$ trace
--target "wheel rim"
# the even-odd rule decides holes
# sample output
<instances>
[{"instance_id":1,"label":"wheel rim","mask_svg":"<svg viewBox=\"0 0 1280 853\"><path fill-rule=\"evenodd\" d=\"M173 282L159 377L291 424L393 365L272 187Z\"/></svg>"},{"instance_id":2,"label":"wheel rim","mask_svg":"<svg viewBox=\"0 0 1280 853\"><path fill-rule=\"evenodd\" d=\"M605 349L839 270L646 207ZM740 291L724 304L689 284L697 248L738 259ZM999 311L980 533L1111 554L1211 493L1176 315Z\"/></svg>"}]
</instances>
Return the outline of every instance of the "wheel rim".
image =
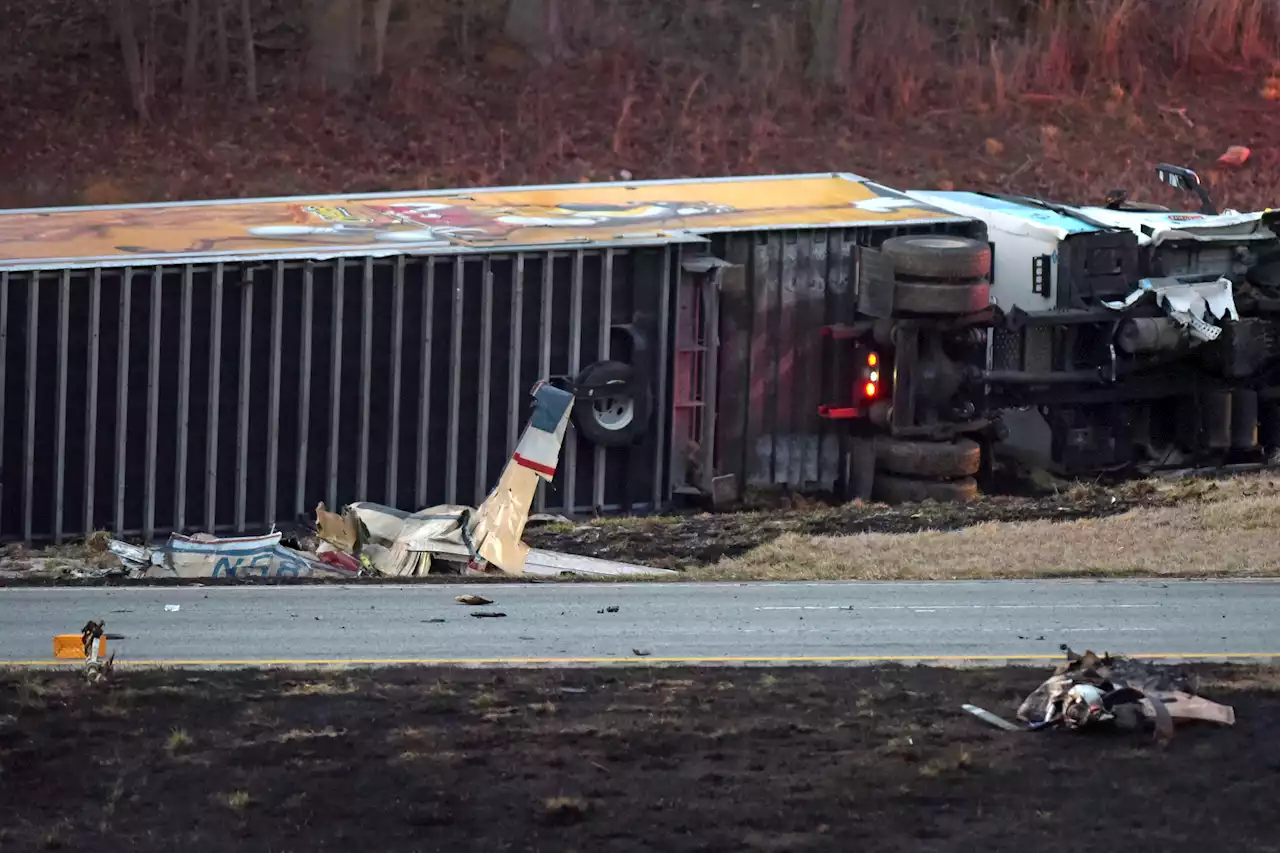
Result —
<instances>
[{"instance_id":1,"label":"wheel rim","mask_svg":"<svg viewBox=\"0 0 1280 853\"><path fill-rule=\"evenodd\" d=\"M634 402L630 397L610 396L595 401L592 409L594 421L602 428L611 431L619 431L628 427L634 419Z\"/></svg>"},{"instance_id":2,"label":"wheel rim","mask_svg":"<svg viewBox=\"0 0 1280 853\"><path fill-rule=\"evenodd\" d=\"M943 236L922 236L911 239L911 243L922 248L939 249L945 249L962 248L968 245L968 241L958 238Z\"/></svg>"}]
</instances>

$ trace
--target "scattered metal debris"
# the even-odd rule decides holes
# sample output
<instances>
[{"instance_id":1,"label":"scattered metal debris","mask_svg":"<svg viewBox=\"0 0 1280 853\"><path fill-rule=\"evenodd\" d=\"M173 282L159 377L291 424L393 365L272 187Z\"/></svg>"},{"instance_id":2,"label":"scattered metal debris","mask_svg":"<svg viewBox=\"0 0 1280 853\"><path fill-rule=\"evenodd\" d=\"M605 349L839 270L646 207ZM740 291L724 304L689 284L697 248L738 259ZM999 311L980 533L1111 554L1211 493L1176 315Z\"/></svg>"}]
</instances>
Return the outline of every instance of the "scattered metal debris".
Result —
<instances>
[{"instance_id":1,"label":"scattered metal debris","mask_svg":"<svg viewBox=\"0 0 1280 853\"><path fill-rule=\"evenodd\" d=\"M347 565L348 556L337 552L323 552L313 556L280 545L281 533L273 532L262 536L221 538L202 533L189 536L173 534L163 548L143 548L118 540L111 540L108 547L137 577L158 578L253 578L318 577L353 578L359 576L360 564Z\"/></svg>"},{"instance_id":2,"label":"scattered metal debris","mask_svg":"<svg viewBox=\"0 0 1280 853\"><path fill-rule=\"evenodd\" d=\"M668 574L676 572L584 557L534 550L522 541L528 523L571 523L567 517L529 513L539 483L553 481L574 401L573 395L542 380L532 388L533 408L530 419L497 483L478 508L443 504L412 512L366 502L352 503L335 513L322 502L316 505L314 533L291 529L288 541L299 548L282 545L283 533L275 530L265 535L221 538L204 533L171 536L163 547L143 547L112 538L106 545L132 576L151 578L214 578L247 579L307 578L355 579L366 575L409 577L431 574L525 574L548 577L568 575L606 576Z\"/></svg>"},{"instance_id":3,"label":"scattered metal debris","mask_svg":"<svg viewBox=\"0 0 1280 853\"><path fill-rule=\"evenodd\" d=\"M601 609L597 611L599 614L612 613L617 613L620 609L618 605L612 605Z\"/></svg>"},{"instance_id":4,"label":"scattered metal debris","mask_svg":"<svg viewBox=\"0 0 1280 853\"><path fill-rule=\"evenodd\" d=\"M115 651L109 657L105 657L107 640L118 640L125 639L123 635L105 633L105 620L89 620L79 634L54 635L53 640L54 657L60 659L83 659L85 663L82 672L88 682L97 683L110 677L114 669Z\"/></svg>"},{"instance_id":5,"label":"scattered metal debris","mask_svg":"<svg viewBox=\"0 0 1280 853\"><path fill-rule=\"evenodd\" d=\"M551 513L535 513L530 515L527 521L526 527L532 525L572 525L574 521L563 515Z\"/></svg>"},{"instance_id":6,"label":"scattered metal debris","mask_svg":"<svg viewBox=\"0 0 1280 853\"><path fill-rule=\"evenodd\" d=\"M963 704L963 709L978 718L998 728L1010 731L1021 731L1020 727L986 710L970 704Z\"/></svg>"},{"instance_id":7,"label":"scattered metal debris","mask_svg":"<svg viewBox=\"0 0 1280 853\"><path fill-rule=\"evenodd\" d=\"M411 513L380 504L357 502L346 507L340 516L318 507L317 527L326 543L360 557L369 572L388 577L411 577L432 574L483 574L532 575L554 577L570 573L597 576L676 574L671 571L532 549L521 538L530 521L569 522L567 518L529 513L539 483L553 481L574 400L569 393L542 381L533 387L533 411L513 453L493 489L479 506L435 505Z\"/></svg>"},{"instance_id":8,"label":"scattered metal debris","mask_svg":"<svg viewBox=\"0 0 1280 853\"><path fill-rule=\"evenodd\" d=\"M139 572L145 572L153 565L163 565L163 553L131 544L112 538L108 543L108 550L118 558L125 567L133 569Z\"/></svg>"},{"instance_id":9,"label":"scattered metal debris","mask_svg":"<svg viewBox=\"0 0 1280 853\"><path fill-rule=\"evenodd\" d=\"M1055 726L1076 732L1106 725L1129 731L1150 729L1158 742L1165 743L1173 736L1175 722L1198 720L1230 726L1235 724L1234 708L1197 696L1198 678L1175 667L1145 663L1119 656L1097 655L1090 650L1079 656L1064 644L1067 661L1055 668L1053 675L1026 697L1017 710L1017 717L1032 731ZM1006 730L1024 730L976 706L965 704L963 709L990 724Z\"/></svg>"}]
</instances>

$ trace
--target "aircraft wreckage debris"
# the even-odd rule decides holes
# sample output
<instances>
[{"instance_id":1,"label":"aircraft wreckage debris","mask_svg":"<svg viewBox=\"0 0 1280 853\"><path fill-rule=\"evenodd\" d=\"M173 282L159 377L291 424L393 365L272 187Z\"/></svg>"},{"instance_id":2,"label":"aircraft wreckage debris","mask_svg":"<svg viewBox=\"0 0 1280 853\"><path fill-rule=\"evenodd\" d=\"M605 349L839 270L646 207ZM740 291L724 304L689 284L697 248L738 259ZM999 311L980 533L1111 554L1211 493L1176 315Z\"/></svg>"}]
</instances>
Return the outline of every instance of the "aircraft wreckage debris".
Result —
<instances>
[{"instance_id":1,"label":"aircraft wreckage debris","mask_svg":"<svg viewBox=\"0 0 1280 853\"><path fill-rule=\"evenodd\" d=\"M321 502L316 506L314 535L295 536L296 548L282 544L283 533L274 530L265 535L219 538L208 534L172 535L164 547L143 547L112 539L107 546L134 578L322 578L352 580L364 577L421 577L429 574L539 576L585 575L603 577L676 574L672 570L655 569L618 562L531 549L522 539L538 484L553 481L573 404L573 395L540 380L531 391L534 401L530 420L496 484L479 508L441 504L412 512L368 502L355 502L334 513ZM458 598L464 604L491 604L477 595ZM535 515L535 521L559 521L559 516Z\"/></svg>"},{"instance_id":2,"label":"aircraft wreckage debris","mask_svg":"<svg viewBox=\"0 0 1280 853\"><path fill-rule=\"evenodd\" d=\"M1052 727L1081 731L1110 727L1124 731L1151 730L1157 742L1166 743L1173 737L1175 722L1202 721L1231 726L1236 722L1233 707L1214 702L1197 695L1198 679L1173 666L1144 663L1119 656L1097 655L1090 650L1079 656L1064 645L1067 661L1055 668L1053 675L1027 696L1017 709L1017 718L1026 725L1025 729L981 708L967 704L962 706L965 711L995 727L1013 731L1035 731Z\"/></svg>"},{"instance_id":3,"label":"aircraft wreckage debris","mask_svg":"<svg viewBox=\"0 0 1280 853\"><path fill-rule=\"evenodd\" d=\"M53 636L53 650L55 659L78 659L84 661L83 675L89 683L95 684L108 678L113 674L116 653L106 656L107 640L125 640L124 635L105 633L105 620L89 620L79 634L67 634Z\"/></svg>"}]
</instances>

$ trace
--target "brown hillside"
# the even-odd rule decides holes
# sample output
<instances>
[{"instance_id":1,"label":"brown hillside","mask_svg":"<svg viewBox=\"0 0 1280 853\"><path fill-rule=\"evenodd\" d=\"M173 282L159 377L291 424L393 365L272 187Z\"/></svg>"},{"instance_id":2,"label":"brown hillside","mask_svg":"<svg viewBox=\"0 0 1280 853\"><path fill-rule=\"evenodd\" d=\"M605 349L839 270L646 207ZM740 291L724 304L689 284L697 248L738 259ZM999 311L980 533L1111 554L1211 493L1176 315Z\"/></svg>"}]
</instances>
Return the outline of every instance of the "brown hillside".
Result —
<instances>
[{"instance_id":1,"label":"brown hillside","mask_svg":"<svg viewBox=\"0 0 1280 853\"><path fill-rule=\"evenodd\" d=\"M377 0L365 2L357 78L345 95L319 84L315 46L299 0L248 1L254 38L253 96L249 93L240 0L201 0L192 42L187 42L188 0L31 0L0 6L0 116L5 132L0 168L0 206L20 206L549 182L805 171L852 170L898 186L1006 189L1093 201L1111 187L1128 186L1138 198L1162 199L1149 167L1160 160L1188 163L1203 171L1223 204L1264 207L1280 198L1280 66L1275 65L1280 7L1270 0L935 0L916 3L846 0L841 32L851 41L843 60L823 59L813 16L840 0L689 0L559 0L564 21L557 58L541 63L503 33L503 0L422 0L391 4L381 75L374 66ZM129 6L139 60L132 86L121 46L118 11ZM1253 154L1242 168L1218 166L1215 160L1231 145L1249 145ZM844 61L834 75L817 65Z\"/></svg>"}]
</instances>

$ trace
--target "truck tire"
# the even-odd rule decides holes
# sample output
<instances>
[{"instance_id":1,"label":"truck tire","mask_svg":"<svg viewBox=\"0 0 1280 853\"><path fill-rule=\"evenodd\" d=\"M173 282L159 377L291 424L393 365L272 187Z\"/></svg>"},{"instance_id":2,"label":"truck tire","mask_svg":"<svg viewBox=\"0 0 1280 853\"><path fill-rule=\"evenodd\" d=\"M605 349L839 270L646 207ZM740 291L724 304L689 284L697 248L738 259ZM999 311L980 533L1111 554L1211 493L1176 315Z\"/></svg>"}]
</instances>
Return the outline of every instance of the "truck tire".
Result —
<instances>
[{"instance_id":1,"label":"truck tire","mask_svg":"<svg viewBox=\"0 0 1280 853\"><path fill-rule=\"evenodd\" d=\"M576 400L571 417L579 433L591 443L603 447L621 447L630 445L643 435L647 427L651 407L646 393L636 398L628 394L605 395L596 401ZM589 365L576 376L576 383L582 385L614 381L630 381L633 371L632 367L621 362L606 360Z\"/></svg>"},{"instance_id":2,"label":"truck tire","mask_svg":"<svg viewBox=\"0 0 1280 853\"><path fill-rule=\"evenodd\" d=\"M963 438L953 442L912 441L885 437L876 440L876 469L892 474L920 477L951 478L971 477L979 472L981 461L981 448L975 441Z\"/></svg>"},{"instance_id":3,"label":"truck tire","mask_svg":"<svg viewBox=\"0 0 1280 853\"><path fill-rule=\"evenodd\" d=\"M963 283L949 283L906 281L897 281L894 286L894 312L942 315L959 315L976 313L989 307L989 282Z\"/></svg>"},{"instance_id":4,"label":"truck tire","mask_svg":"<svg viewBox=\"0 0 1280 853\"><path fill-rule=\"evenodd\" d=\"M991 249L987 244L975 240L944 234L929 235L909 235L890 238L881 245L880 251L890 260L897 276L906 279L916 278L969 281L987 278L991 268Z\"/></svg>"},{"instance_id":5,"label":"truck tire","mask_svg":"<svg viewBox=\"0 0 1280 853\"><path fill-rule=\"evenodd\" d=\"M877 473L873 484L873 499L892 504L905 503L917 503L929 500L945 503L960 503L972 501L978 496L978 484L972 476L953 480L943 480L921 479Z\"/></svg>"}]
</instances>

